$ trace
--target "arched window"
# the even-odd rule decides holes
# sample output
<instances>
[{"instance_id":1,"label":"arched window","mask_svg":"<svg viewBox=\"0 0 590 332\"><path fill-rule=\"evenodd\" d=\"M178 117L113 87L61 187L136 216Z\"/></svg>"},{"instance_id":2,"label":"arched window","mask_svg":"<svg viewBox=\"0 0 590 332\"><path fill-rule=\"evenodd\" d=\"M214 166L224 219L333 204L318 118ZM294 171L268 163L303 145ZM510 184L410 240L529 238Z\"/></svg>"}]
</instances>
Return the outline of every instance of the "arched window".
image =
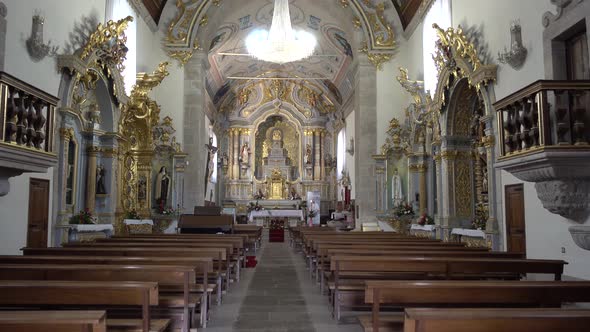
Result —
<instances>
[{"instance_id":1,"label":"arched window","mask_svg":"<svg viewBox=\"0 0 590 332\"><path fill-rule=\"evenodd\" d=\"M342 176L342 171L343 171L345 167L346 153L346 133L344 128L339 131L337 138L337 179L340 180Z\"/></svg>"},{"instance_id":2,"label":"arched window","mask_svg":"<svg viewBox=\"0 0 590 332\"><path fill-rule=\"evenodd\" d=\"M124 63L125 69L123 73L126 94L130 95L132 87L136 83L137 34L137 27L136 23L138 18L133 9L127 0L107 0L106 5L106 21L112 20L117 21L128 16L132 16L134 20L128 24L125 34L127 38L126 46L128 49Z\"/></svg>"},{"instance_id":3,"label":"arched window","mask_svg":"<svg viewBox=\"0 0 590 332\"><path fill-rule=\"evenodd\" d=\"M441 28L446 30L447 28L452 26L451 7L451 0L436 0L427 14L424 20L423 27L423 46L424 68L424 87L425 91L430 91L431 96L433 96L435 92L438 78L437 75L438 73L432 56L435 52L436 48L435 44L438 39L435 29L432 27L433 23L437 23Z\"/></svg>"}]
</instances>

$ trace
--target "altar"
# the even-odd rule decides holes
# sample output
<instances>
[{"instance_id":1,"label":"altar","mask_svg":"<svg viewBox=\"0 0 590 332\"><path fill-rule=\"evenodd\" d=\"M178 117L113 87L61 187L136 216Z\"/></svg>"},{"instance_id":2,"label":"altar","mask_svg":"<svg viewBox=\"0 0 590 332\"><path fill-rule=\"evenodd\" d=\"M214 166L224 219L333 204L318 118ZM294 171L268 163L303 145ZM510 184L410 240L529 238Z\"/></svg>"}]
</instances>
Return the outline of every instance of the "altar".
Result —
<instances>
[{"instance_id":1,"label":"altar","mask_svg":"<svg viewBox=\"0 0 590 332\"><path fill-rule=\"evenodd\" d=\"M304 216L302 210L260 210L258 211L251 211L249 214L249 223L254 223L259 226L268 226L269 220L277 218L284 218L289 220L290 226L293 222L296 226L296 222L299 221L304 222Z\"/></svg>"}]
</instances>

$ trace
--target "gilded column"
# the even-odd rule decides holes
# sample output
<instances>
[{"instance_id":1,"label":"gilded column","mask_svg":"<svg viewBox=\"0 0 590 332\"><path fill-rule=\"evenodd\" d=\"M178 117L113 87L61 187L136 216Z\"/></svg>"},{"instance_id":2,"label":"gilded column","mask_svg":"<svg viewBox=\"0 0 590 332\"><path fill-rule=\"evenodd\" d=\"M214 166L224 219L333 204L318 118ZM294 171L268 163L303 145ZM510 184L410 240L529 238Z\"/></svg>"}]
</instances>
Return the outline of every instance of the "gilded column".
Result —
<instances>
[{"instance_id":1,"label":"gilded column","mask_svg":"<svg viewBox=\"0 0 590 332\"><path fill-rule=\"evenodd\" d=\"M314 133L314 141L315 145L314 150L315 151L314 156L314 175L313 179L317 181L321 180L321 176L320 157L321 153L320 148L321 150L320 135L320 130L315 130Z\"/></svg>"},{"instance_id":2,"label":"gilded column","mask_svg":"<svg viewBox=\"0 0 590 332\"><path fill-rule=\"evenodd\" d=\"M326 134L325 130L322 130L320 135L321 139L320 146L321 151L320 152L320 166L321 171L320 173L322 182L326 180L325 169L325 150L324 152L325 146L325 138Z\"/></svg>"},{"instance_id":3,"label":"gilded column","mask_svg":"<svg viewBox=\"0 0 590 332\"><path fill-rule=\"evenodd\" d=\"M73 128L60 128L60 136L62 140L62 154L63 158L61 159L62 167L62 172L61 176L62 180L61 184L61 197L60 212L59 210L60 217L67 215L67 203L66 199L67 193L67 185L69 169L68 168L69 144L74 134ZM76 191L73 187L72 198L72 202L76 201L74 195Z\"/></svg>"},{"instance_id":4,"label":"gilded column","mask_svg":"<svg viewBox=\"0 0 590 332\"><path fill-rule=\"evenodd\" d=\"M486 225L486 231L490 232L494 232L498 230L496 211L495 207L496 203L495 172L493 165L494 165L494 159L495 137L494 135L488 135L483 138L484 146L486 150L487 163L488 197L488 204L489 216L488 221Z\"/></svg>"},{"instance_id":5,"label":"gilded column","mask_svg":"<svg viewBox=\"0 0 590 332\"><path fill-rule=\"evenodd\" d=\"M240 129L235 128L237 129L234 129L233 146L233 158L234 158L232 166L233 170L233 179L238 180L240 175L239 170L239 143Z\"/></svg>"},{"instance_id":6,"label":"gilded column","mask_svg":"<svg viewBox=\"0 0 590 332\"><path fill-rule=\"evenodd\" d=\"M427 205L427 184L426 177L427 165L425 164L420 164L419 166L418 164L419 182L419 208L420 214L422 214L426 213L428 208Z\"/></svg>"},{"instance_id":7,"label":"gilded column","mask_svg":"<svg viewBox=\"0 0 590 332\"><path fill-rule=\"evenodd\" d=\"M90 212L94 212L95 208L96 182L97 156L99 151L99 147L95 146L90 146L87 151L88 157L87 177L86 198L86 207Z\"/></svg>"}]
</instances>

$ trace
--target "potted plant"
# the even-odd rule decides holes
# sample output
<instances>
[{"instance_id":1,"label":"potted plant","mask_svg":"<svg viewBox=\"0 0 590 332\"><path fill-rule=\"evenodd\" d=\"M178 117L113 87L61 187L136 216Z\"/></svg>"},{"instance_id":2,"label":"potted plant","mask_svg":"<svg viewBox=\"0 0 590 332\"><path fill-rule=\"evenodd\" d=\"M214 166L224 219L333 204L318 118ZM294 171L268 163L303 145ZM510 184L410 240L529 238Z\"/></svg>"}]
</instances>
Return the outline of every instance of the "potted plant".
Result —
<instances>
[{"instance_id":1,"label":"potted plant","mask_svg":"<svg viewBox=\"0 0 590 332\"><path fill-rule=\"evenodd\" d=\"M69 224L94 224L96 223L96 219L89 210L90 209L85 209L80 211L79 213L72 216L69 221Z\"/></svg>"}]
</instances>

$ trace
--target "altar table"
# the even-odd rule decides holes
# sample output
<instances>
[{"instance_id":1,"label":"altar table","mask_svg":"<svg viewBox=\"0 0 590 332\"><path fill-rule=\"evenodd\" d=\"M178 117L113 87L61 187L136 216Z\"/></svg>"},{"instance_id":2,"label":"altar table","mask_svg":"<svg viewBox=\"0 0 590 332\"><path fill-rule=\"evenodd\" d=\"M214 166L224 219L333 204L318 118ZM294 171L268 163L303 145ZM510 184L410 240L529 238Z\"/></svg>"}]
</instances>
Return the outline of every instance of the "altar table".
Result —
<instances>
[{"instance_id":1,"label":"altar table","mask_svg":"<svg viewBox=\"0 0 590 332\"><path fill-rule=\"evenodd\" d=\"M259 211L251 211L249 215L249 222L253 224L255 219L279 218L295 219L299 219L300 221L304 221L303 210L261 210ZM257 222L257 225L263 226L263 221Z\"/></svg>"}]
</instances>

